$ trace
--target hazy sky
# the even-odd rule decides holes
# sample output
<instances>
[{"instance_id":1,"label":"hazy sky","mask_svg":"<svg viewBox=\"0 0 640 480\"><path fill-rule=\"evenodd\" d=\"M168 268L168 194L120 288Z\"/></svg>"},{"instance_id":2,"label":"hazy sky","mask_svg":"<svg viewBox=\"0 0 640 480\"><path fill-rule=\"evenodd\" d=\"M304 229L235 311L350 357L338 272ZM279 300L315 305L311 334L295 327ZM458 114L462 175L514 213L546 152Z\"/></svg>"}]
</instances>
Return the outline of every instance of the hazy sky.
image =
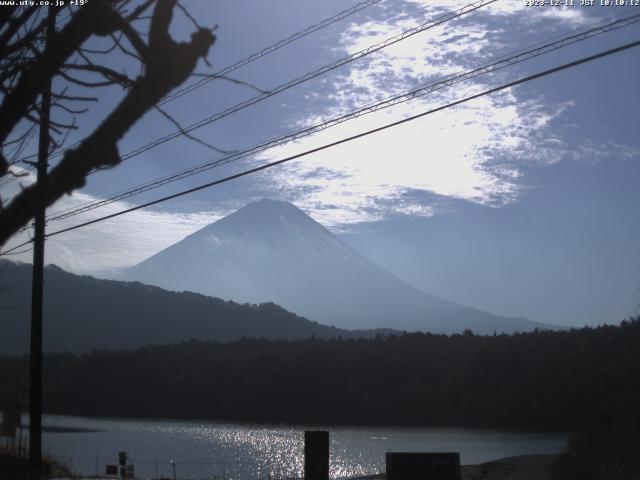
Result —
<instances>
[{"instance_id":1,"label":"hazy sky","mask_svg":"<svg viewBox=\"0 0 640 480\"><path fill-rule=\"evenodd\" d=\"M639 105L640 49L634 49L459 106L234 182L51 239L47 245L47 261L79 273L97 273L130 266L252 200L265 197L291 201L393 273L434 294L503 315L524 316L537 321L575 325L617 322L637 312L640 301L640 223L637 184L640 173ZM227 151L242 149L472 67L481 66L507 54L608 19L640 11L637 7L531 7L519 0L502 0L419 34L193 132L199 137ZM634 24L509 68L459 84L422 98L336 126L323 132L133 198L47 226L50 231L146 201L397 120L547 68L640 38L640 28ZM268 90L470 2L385 0L230 74ZM195 0L183 3L203 25L218 25L218 39L209 57L212 67L201 64L199 72L213 72L355 4L351 1L300 2L295 0L214 2ZM51 212L93 200L220 156L184 137L136 156L114 170L93 175L84 190L62 200ZM185 126L258 94L253 89L218 80L165 106ZM149 113L119 145L123 154L176 128L156 113ZM87 133L122 94L116 87L102 91L103 102L83 118L78 138ZM173 34L186 38L193 27L177 14ZM116 57L113 64L135 72L127 59ZM16 183L1 192L6 197Z\"/></svg>"}]
</instances>

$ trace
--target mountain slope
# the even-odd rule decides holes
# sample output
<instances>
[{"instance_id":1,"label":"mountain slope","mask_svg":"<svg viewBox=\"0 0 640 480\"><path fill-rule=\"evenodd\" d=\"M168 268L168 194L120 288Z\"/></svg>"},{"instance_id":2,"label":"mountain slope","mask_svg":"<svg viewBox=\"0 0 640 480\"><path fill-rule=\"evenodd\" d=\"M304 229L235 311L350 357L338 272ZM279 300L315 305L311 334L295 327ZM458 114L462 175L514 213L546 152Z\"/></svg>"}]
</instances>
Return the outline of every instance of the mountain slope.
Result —
<instances>
[{"instance_id":1,"label":"mountain slope","mask_svg":"<svg viewBox=\"0 0 640 480\"><path fill-rule=\"evenodd\" d=\"M254 305L243 305L188 292L176 293L138 283L104 280L70 274L54 266L47 266L45 270L44 311L44 350L50 352L85 352L97 349L126 349L149 345L173 344L192 339L228 341L247 337L277 339L325 338L337 336L350 336L350 332L324 326L297 316L274 304ZM0 260L0 280L9 287L0 294L0 355L13 355L27 353L29 346L29 332L31 281L31 266Z\"/></svg>"},{"instance_id":2,"label":"mountain slope","mask_svg":"<svg viewBox=\"0 0 640 480\"><path fill-rule=\"evenodd\" d=\"M173 290L187 290L245 302L272 301L307 318L326 324L349 329L387 328L449 333L469 329L479 333L525 331L544 326L527 320L505 318L447 301L419 290L372 263L292 204L264 199L247 205L236 212L198 231L128 270L126 277Z\"/></svg>"}]
</instances>

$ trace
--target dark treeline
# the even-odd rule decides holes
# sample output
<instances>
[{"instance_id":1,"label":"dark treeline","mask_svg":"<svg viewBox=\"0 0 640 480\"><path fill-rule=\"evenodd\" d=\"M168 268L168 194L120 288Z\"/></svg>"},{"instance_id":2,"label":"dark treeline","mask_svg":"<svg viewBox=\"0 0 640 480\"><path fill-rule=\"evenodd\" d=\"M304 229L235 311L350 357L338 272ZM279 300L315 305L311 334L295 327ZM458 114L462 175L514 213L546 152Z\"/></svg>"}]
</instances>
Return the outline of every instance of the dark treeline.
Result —
<instances>
[{"instance_id":1,"label":"dark treeline","mask_svg":"<svg viewBox=\"0 0 640 480\"><path fill-rule=\"evenodd\" d=\"M360 340L346 339L286 341L244 340L225 344L193 341L171 346L154 346L131 351L101 351L83 355L53 354L45 356L45 410L50 413L102 416L209 419L258 422L399 425L454 425L557 429L575 429L600 416L614 419L621 412L638 411L640 392L640 318L619 325L557 332L537 332L511 335L477 336L470 333L450 336L417 333ZM0 403L5 406L14 400L16 389L26 391L28 358L0 358Z\"/></svg>"}]
</instances>

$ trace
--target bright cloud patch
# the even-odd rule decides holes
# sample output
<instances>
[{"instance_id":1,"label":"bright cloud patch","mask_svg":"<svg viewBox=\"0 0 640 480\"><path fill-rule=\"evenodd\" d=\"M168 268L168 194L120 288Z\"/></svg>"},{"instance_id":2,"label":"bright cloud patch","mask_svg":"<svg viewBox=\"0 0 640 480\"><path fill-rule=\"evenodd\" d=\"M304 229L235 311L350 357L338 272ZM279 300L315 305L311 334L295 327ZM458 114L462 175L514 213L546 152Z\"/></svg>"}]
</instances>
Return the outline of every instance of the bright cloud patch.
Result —
<instances>
[{"instance_id":1,"label":"bright cloud patch","mask_svg":"<svg viewBox=\"0 0 640 480\"><path fill-rule=\"evenodd\" d=\"M520 190L515 181L519 176L518 169L496 159L504 155L530 151L537 136L531 134L532 127L544 127L553 117L538 110L535 105L522 104L515 107L512 93L505 93L492 98L485 97L455 109L446 110L315 154L311 157L271 172L270 176L281 186L287 185L297 197L295 203L313 212L314 217L331 224L375 220L394 213L412 215L433 213L432 208L415 198L415 191L423 191L489 205L499 205L512 200ZM308 139L271 150L268 159L282 158L312 148L428 110L430 105L422 101L404 105L399 111L382 111L342 125L338 137L335 131L328 130ZM413 202L404 195L411 190Z\"/></svg>"},{"instance_id":2,"label":"bright cloud patch","mask_svg":"<svg viewBox=\"0 0 640 480\"><path fill-rule=\"evenodd\" d=\"M320 221L328 225L377 220L395 215L432 215L435 210L433 194L493 206L500 206L515 201L520 191L521 167L526 164L554 164L567 156L571 149L555 136L552 124L571 104L547 106L543 99L526 101L518 97L518 90L507 90L320 152L267 173L268 182ZM497 17L527 15L528 22L544 22L571 27L586 21L579 9L566 9L525 11L522 2L496 2L468 21L455 20L404 40L355 63L335 77L324 114L300 119L296 126L307 126L414 87L486 62L490 53L510 42L500 43L508 32L489 28L488 21ZM368 115L263 154L259 161L276 160L420 113L481 91L501 83L500 77L462 84L395 107ZM371 21L351 26L341 37L338 48L341 53L352 54L444 12L459 8L466 3L454 2L447 5L416 1L411 4L422 9L425 18L398 11L387 22Z\"/></svg>"}]
</instances>

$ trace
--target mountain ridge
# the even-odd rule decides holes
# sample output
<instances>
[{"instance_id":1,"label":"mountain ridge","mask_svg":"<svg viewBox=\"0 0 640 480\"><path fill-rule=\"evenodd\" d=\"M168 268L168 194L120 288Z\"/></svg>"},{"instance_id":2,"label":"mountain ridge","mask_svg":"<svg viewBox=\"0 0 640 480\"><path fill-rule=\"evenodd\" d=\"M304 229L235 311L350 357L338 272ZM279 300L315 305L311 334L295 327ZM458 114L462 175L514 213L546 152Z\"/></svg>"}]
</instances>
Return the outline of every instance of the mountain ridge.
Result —
<instances>
[{"instance_id":1,"label":"mountain ridge","mask_svg":"<svg viewBox=\"0 0 640 480\"><path fill-rule=\"evenodd\" d=\"M49 265L45 267L44 312L44 351L49 352L66 352L81 353L97 350L129 349L152 345L174 344L193 339L224 342L251 337L256 338L297 340L314 336L320 338L370 336L376 332L351 332L322 325L294 314L273 303L257 305L244 305L192 292L172 292L138 282L125 282L72 274L54 265ZM31 285L31 265L0 260L0 270L3 282L12 287L5 289L0 297L1 318L0 355L19 355L29 352L29 316Z\"/></svg>"},{"instance_id":2,"label":"mountain ridge","mask_svg":"<svg viewBox=\"0 0 640 480\"><path fill-rule=\"evenodd\" d=\"M268 199L247 204L237 211L199 230L126 271L125 278L157 285L172 290L188 290L241 302L257 303L269 300L306 318L345 329L389 328L399 330L430 331L436 333L452 333L470 329L477 333L528 331L534 329L555 327L522 319L502 317L440 298L418 289L375 264L292 204Z\"/></svg>"}]
</instances>

